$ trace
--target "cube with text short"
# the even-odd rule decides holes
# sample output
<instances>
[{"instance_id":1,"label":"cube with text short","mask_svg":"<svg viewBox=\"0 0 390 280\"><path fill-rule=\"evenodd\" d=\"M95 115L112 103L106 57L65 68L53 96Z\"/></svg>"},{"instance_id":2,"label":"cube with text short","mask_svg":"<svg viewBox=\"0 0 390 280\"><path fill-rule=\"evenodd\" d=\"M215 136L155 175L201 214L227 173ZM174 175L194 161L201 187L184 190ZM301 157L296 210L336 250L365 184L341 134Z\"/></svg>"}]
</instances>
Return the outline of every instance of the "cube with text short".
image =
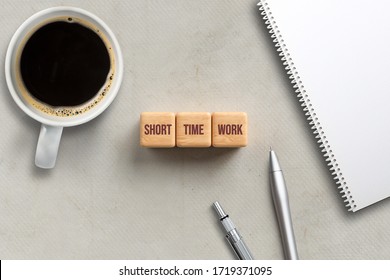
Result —
<instances>
[{"instance_id":1,"label":"cube with text short","mask_svg":"<svg viewBox=\"0 0 390 280\"><path fill-rule=\"evenodd\" d=\"M142 112L140 118L140 145L144 147L159 148L165 148L174 147L176 139L175 132L175 114L170 112Z\"/></svg>"},{"instance_id":2,"label":"cube with text short","mask_svg":"<svg viewBox=\"0 0 390 280\"><path fill-rule=\"evenodd\" d=\"M243 147L247 145L247 114L243 112L215 112L212 116L212 143L213 147Z\"/></svg>"},{"instance_id":3,"label":"cube with text short","mask_svg":"<svg viewBox=\"0 0 390 280\"><path fill-rule=\"evenodd\" d=\"M176 114L176 145L179 147L211 147L211 117L210 113L206 112L181 112Z\"/></svg>"}]
</instances>

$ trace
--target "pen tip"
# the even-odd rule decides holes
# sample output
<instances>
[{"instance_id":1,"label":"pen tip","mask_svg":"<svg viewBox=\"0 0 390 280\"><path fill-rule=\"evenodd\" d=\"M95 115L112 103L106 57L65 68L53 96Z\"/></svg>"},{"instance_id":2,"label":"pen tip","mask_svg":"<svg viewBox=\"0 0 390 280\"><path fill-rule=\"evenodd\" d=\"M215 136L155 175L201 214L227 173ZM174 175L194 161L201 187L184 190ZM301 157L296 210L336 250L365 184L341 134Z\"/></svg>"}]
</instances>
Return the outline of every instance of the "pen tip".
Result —
<instances>
[{"instance_id":1,"label":"pen tip","mask_svg":"<svg viewBox=\"0 0 390 280\"><path fill-rule=\"evenodd\" d=\"M218 201L215 201L213 204L214 208L216 211L220 219L226 216L226 214L222 208Z\"/></svg>"},{"instance_id":2,"label":"pen tip","mask_svg":"<svg viewBox=\"0 0 390 280\"><path fill-rule=\"evenodd\" d=\"M281 171L282 170L279 163L278 159L274 151L272 150L270 150L270 172L279 171Z\"/></svg>"},{"instance_id":3,"label":"pen tip","mask_svg":"<svg viewBox=\"0 0 390 280\"><path fill-rule=\"evenodd\" d=\"M272 151L272 147L270 145L269 149L270 153Z\"/></svg>"}]
</instances>

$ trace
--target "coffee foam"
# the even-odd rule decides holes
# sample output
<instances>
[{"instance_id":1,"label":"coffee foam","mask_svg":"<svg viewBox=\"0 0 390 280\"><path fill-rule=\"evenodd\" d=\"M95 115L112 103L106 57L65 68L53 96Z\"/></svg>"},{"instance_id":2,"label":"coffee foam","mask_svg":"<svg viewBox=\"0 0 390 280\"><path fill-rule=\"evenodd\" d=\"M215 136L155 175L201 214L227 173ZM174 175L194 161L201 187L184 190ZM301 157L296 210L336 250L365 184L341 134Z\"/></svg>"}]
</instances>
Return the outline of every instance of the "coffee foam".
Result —
<instances>
[{"instance_id":1,"label":"coffee foam","mask_svg":"<svg viewBox=\"0 0 390 280\"><path fill-rule=\"evenodd\" d=\"M114 80L115 74L115 61L114 52L110 43L106 35L104 32L91 23L83 19L71 16L62 16L48 19L43 21L26 34L18 47L16 55L16 64L15 71L16 83L22 98L24 101L40 112L57 117L75 117L87 112L98 106L101 101L108 95L110 94L110 88ZM69 22L69 24L78 23L88 28L96 33L103 41L107 49L110 60L110 70L107 76L106 82L93 98L86 102L77 106L52 106L42 102L30 94L21 77L20 64L21 55L25 45L31 36L39 29L45 25L53 22L57 22L60 21Z\"/></svg>"}]
</instances>

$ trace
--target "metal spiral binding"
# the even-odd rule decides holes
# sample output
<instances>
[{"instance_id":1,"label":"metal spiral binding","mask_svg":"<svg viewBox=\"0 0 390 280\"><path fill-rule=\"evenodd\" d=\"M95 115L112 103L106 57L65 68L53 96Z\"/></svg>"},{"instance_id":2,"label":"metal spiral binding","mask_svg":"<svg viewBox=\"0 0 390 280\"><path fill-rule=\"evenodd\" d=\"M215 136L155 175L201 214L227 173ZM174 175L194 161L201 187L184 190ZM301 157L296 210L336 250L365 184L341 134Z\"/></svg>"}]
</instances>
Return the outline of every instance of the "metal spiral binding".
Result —
<instances>
[{"instance_id":1,"label":"metal spiral binding","mask_svg":"<svg viewBox=\"0 0 390 280\"><path fill-rule=\"evenodd\" d=\"M308 96L295 66L282 37L266 0L261 0L258 4L261 15L265 23L277 50L287 73L303 109L319 146L333 177L344 200L345 205L349 211L354 211L356 205L350 192L348 186L326 137L319 120L318 119L312 104Z\"/></svg>"}]
</instances>

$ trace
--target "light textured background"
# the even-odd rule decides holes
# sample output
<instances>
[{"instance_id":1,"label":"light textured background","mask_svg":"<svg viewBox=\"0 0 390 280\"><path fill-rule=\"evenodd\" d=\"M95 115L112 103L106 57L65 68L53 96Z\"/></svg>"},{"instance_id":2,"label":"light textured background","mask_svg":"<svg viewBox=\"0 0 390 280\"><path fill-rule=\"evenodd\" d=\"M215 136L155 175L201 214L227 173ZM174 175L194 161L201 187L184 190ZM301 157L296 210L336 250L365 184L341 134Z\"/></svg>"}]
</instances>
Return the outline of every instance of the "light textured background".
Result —
<instances>
[{"instance_id":1,"label":"light textured background","mask_svg":"<svg viewBox=\"0 0 390 280\"><path fill-rule=\"evenodd\" d=\"M314 140L286 75L257 10L256 1L189 0L167 1L33 1L1 1L0 18L0 61L3 66L7 46L14 32L25 19L44 8L60 5L69 5L87 9L102 18L116 34L123 51L125 63L124 81L116 100L106 112L90 123L64 130L56 168L48 171L35 168L33 161L40 124L31 119L18 108L9 94L1 66L0 121L0 259L228 259L235 258L224 238L222 229L211 206L217 199L232 218L256 259L282 259L283 255L278 228L270 194L268 176L268 152L270 144L278 154L287 182L298 250L301 259L390 259L390 201L384 201L353 214L346 210ZM147 149L139 147L139 114L144 111L247 111L249 121L249 146L241 149Z\"/></svg>"}]
</instances>

